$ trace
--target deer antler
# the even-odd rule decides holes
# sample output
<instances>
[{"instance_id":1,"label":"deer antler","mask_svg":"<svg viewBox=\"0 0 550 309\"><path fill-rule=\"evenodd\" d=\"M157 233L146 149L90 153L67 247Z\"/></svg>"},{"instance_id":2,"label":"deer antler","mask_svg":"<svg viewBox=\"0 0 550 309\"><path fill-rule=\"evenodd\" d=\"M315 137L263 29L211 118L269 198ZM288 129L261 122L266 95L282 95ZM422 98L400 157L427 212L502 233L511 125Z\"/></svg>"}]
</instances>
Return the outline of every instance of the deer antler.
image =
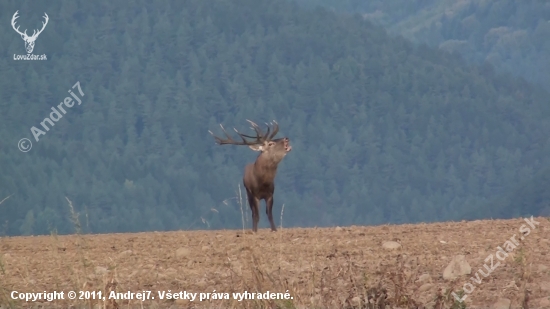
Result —
<instances>
[{"instance_id":1,"label":"deer antler","mask_svg":"<svg viewBox=\"0 0 550 309\"><path fill-rule=\"evenodd\" d=\"M271 124L273 125L273 131L270 136L270 133L269 135L271 128L270 129L269 124L266 123L267 128L267 132L264 136L257 124L249 120L246 121L250 122L253 126L253 128L258 134L262 134L262 137L263 135L265 141L269 141L273 139L276 134L278 133L279 129L278 123L274 120L273 121ZM249 136L248 136L246 137L251 137Z\"/></svg>"},{"instance_id":2,"label":"deer antler","mask_svg":"<svg viewBox=\"0 0 550 309\"><path fill-rule=\"evenodd\" d=\"M48 14L44 13L46 15L42 17L45 19L45 22L42 22L43 25L41 29L35 34L35 31L37 30L33 30L33 34L32 37L35 38L43 31L47 24L49 20Z\"/></svg>"},{"instance_id":3,"label":"deer antler","mask_svg":"<svg viewBox=\"0 0 550 309\"><path fill-rule=\"evenodd\" d=\"M26 31L26 29L24 33L23 33L19 31L19 26L15 27L16 22L15 22L17 18L21 17L16 15L18 14L18 9L14 14L11 21L12 28L19 34L22 36L27 36Z\"/></svg>"},{"instance_id":4,"label":"deer antler","mask_svg":"<svg viewBox=\"0 0 550 309\"><path fill-rule=\"evenodd\" d=\"M269 140L273 139L277 133L278 133L279 129L278 123L274 120L273 119L274 126L273 124L274 128L273 133L269 136Z\"/></svg>"},{"instance_id":5,"label":"deer antler","mask_svg":"<svg viewBox=\"0 0 550 309\"><path fill-rule=\"evenodd\" d=\"M275 121L275 128L272 134L270 136L270 130L269 125L266 133L264 134L261 130L257 124L247 119L248 122L252 125L252 129L256 132L256 136L252 136L241 133L236 129L234 127L234 131L241 137L242 141L243 142L239 142L232 139L221 124L220 125L223 131L227 138L228 139L222 139L216 136L210 131L208 132L213 135L216 141L220 145L226 144L241 145L256 145L265 143L266 141L270 141L275 135L278 131L278 126ZM244 138L251 138L255 141L248 141Z\"/></svg>"},{"instance_id":6,"label":"deer antler","mask_svg":"<svg viewBox=\"0 0 550 309\"><path fill-rule=\"evenodd\" d=\"M36 31L38 30L33 30L33 35L29 37L26 33L27 29L26 28L24 32L19 31L19 26L15 27L16 23L16 19L20 17L21 16L16 16L18 15L18 11L16 11L13 16L11 22L11 24L13 28L17 33L26 38L35 38L43 31L47 24L49 20L49 16L45 13L44 12L45 16L42 16L45 18L45 22L42 22L43 26L42 27L37 33Z\"/></svg>"},{"instance_id":7,"label":"deer antler","mask_svg":"<svg viewBox=\"0 0 550 309\"><path fill-rule=\"evenodd\" d=\"M210 130L209 133L215 138L216 142L220 145L226 144L241 145L254 145L263 143L261 140L262 136L258 134L256 137L246 135L242 134L239 132L234 128L234 129L241 138L243 142L239 142L232 139L226 131L224 127L220 123L220 126L225 135L226 135L227 139L223 139L214 135ZM254 138L257 140L253 141L248 141L244 138L246 137L250 138Z\"/></svg>"}]
</instances>

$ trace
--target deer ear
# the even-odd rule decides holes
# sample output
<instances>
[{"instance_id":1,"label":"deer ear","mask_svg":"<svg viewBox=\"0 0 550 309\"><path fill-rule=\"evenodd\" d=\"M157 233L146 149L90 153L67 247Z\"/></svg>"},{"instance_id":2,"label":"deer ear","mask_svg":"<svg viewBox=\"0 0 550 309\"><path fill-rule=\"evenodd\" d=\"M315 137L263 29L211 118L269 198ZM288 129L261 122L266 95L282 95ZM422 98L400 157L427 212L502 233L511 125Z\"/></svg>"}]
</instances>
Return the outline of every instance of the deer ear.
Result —
<instances>
[{"instance_id":1,"label":"deer ear","mask_svg":"<svg viewBox=\"0 0 550 309\"><path fill-rule=\"evenodd\" d=\"M263 151L264 147L263 149L263 145L250 145L249 148L255 151Z\"/></svg>"}]
</instances>

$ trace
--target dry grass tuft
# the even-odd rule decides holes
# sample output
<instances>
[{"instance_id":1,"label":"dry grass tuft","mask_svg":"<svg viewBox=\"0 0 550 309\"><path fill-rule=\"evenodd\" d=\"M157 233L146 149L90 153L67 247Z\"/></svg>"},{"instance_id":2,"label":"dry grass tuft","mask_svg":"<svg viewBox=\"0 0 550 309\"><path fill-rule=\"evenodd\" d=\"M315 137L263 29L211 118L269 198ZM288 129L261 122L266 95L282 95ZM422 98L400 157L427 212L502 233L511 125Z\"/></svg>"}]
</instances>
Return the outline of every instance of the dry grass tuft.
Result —
<instances>
[{"instance_id":1,"label":"dry grass tuft","mask_svg":"<svg viewBox=\"0 0 550 309\"><path fill-rule=\"evenodd\" d=\"M110 280L107 280L104 290L105 291L105 295L111 295L111 293L116 293L117 282L115 280L113 276L111 276ZM106 302L108 307L108 308L117 309L119 308L118 304L115 299L110 299Z\"/></svg>"}]
</instances>

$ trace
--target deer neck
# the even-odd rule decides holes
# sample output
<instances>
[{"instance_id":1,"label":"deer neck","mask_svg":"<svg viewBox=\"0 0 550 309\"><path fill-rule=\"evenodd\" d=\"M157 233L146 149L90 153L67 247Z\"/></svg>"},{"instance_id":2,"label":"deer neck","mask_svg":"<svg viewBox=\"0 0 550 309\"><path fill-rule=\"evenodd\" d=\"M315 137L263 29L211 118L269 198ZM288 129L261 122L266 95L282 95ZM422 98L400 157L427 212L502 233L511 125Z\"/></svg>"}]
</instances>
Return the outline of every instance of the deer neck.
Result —
<instances>
[{"instance_id":1,"label":"deer neck","mask_svg":"<svg viewBox=\"0 0 550 309\"><path fill-rule=\"evenodd\" d=\"M259 181L264 182L268 182L273 181L276 175L277 171L278 162L269 159L262 155L259 155L254 165L254 174Z\"/></svg>"}]
</instances>

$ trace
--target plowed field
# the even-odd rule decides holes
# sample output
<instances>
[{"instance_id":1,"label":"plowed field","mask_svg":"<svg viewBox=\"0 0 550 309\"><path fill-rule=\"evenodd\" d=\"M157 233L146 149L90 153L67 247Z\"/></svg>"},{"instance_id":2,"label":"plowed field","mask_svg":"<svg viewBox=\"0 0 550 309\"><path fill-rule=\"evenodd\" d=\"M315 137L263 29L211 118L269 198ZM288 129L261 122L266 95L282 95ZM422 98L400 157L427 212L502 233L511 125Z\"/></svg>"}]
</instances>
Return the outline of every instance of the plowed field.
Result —
<instances>
[{"instance_id":1,"label":"plowed field","mask_svg":"<svg viewBox=\"0 0 550 309\"><path fill-rule=\"evenodd\" d=\"M326 308L364 308L364 301L370 295L386 291L388 304L409 299L433 308L438 294L449 309L461 289L466 289L466 308L487 308L498 302L505 304L510 299L511 308L518 308L527 294L529 308L550 308L550 219L539 217L532 228L524 219L475 221L409 225L360 226L329 228L284 228L274 233L262 228L256 235L240 230L155 232L148 233L22 237L0 237L0 307L51 307L66 308L70 305L80 308L106 307L133 308ZM463 255L471 270L453 280L443 278L443 271L457 255ZM44 301L12 300L24 293L63 292L64 300ZM69 291L76 291L78 295L98 298L99 291L106 300L69 300ZM179 296L196 299L166 299L169 292ZM110 292L121 293L116 300L109 300ZM513 237L517 245L511 246L504 243ZM505 250L498 254L498 245Z\"/></svg>"}]
</instances>

